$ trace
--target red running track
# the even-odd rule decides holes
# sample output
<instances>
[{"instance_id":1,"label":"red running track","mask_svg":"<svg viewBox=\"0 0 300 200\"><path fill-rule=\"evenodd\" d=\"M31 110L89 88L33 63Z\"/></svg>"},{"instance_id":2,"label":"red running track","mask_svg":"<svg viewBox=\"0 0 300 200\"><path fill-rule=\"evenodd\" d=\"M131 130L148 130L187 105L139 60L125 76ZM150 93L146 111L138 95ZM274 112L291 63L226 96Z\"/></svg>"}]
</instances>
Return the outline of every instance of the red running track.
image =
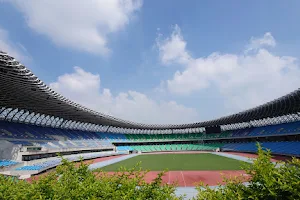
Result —
<instances>
[{"instance_id":1,"label":"red running track","mask_svg":"<svg viewBox=\"0 0 300 200\"><path fill-rule=\"evenodd\" d=\"M247 176L243 170L235 170L233 171L229 170L226 170L222 171L170 171L165 174L162 178L164 183L171 184L176 182L177 186L184 187L189 187L196 186L201 182L202 182L208 185L212 186L220 184L224 184L223 179L223 177L232 178L236 177L237 176L242 176L244 182L248 180ZM146 174L145 179L148 183L154 180L157 176L159 172L160 171L151 171ZM116 172L108 172L108 174L113 174Z\"/></svg>"},{"instance_id":2,"label":"red running track","mask_svg":"<svg viewBox=\"0 0 300 200\"><path fill-rule=\"evenodd\" d=\"M242 170L225 170L221 171L170 171L165 174L162 178L164 183L170 184L175 183L181 187L188 187L197 186L201 182L208 185L212 186L220 184L224 184L223 179L224 176L228 178L232 177L238 177L236 176L242 177L244 181L249 180L249 176ZM117 156L114 156L99 158L91 160L83 161L87 164L91 164L120 157L125 155L121 155ZM146 182L150 182L154 180L158 175L159 171L151 171L146 174L145 178ZM245 153L233 152L227 152L228 154L232 154L246 157L251 158L257 158L256 154ZM273 156L272 161L285 160L289 157L281 156ZM108 174L113 174L116 172L108 172ZM192 153L190 152L179 152L182 153ZM202 152L193 152L196 153L204 153ZM173 153L172 151L167 153ZM77 166L80 163L76 163ZM160 154L163 152L159 152Z\"/></svg>"}]
</instances>

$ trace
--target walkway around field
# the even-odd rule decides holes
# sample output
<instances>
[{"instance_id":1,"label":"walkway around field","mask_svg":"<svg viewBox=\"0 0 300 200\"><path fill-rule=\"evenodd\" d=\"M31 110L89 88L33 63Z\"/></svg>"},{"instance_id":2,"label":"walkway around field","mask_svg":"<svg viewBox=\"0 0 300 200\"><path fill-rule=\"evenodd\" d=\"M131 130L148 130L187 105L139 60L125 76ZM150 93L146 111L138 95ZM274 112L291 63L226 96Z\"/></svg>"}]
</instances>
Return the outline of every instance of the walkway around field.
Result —
<instances>
[{"instance_id":1,"label":"walkway around field","mask_svg":"<svg viewBox=\"0 0 300 200\"><path fill-rule=\"evenodd\" d=\"M131 155L127 155L120 157L108 160L107 160L100 162L89 165L89 170L92 170L104 167L118 162L134 157L140 155L138 154L129 154Z\"/></svg>"},{"instance_id":2,"label":"walkway around field","mask_svg":"<svg viewBox=\"0 0 300 200\"><path fill-rule=\"evenodd\" d=\"M185 198L183 199L188 200L193 198L197 198L196 197L198 193L198 192L195 187L177 187L175 191L176 196L185 195ZM220 186L216 185L214 186L209 186L209 188L214 189L219 188L224 186L222 185ZM249 185L248 181L247 183L246 181L245 183L242 184L248 186Z\"/></svg>"},{"instance_id":3,"label":"walkway around field","mask_svg":"<svg viewBox=\"0 0 300 200\"><path fill-rule=\"evenodd\" d=\"M255 159L259 156L256 154L252 153L236 152L224 152L227 154L237 155L249 158ZM271 161L274 162L283 161L287 161L292 159L292 158L288 156L276 155L272 155Z\"/></svg>"},{"instance_id":4,"label":"walkway around field","mask_svg":"<svg viewBox=\"0 0 300 200\"><path fill-rule=\"evenodd\" d=\"M217 155L225 157L230 158L237 160L243 161L244 162L253 163L253 158L249 158L244 156L236 155L226 153L218 152L211 152L211 154Z\"/></svg>"},{"instance_id":5,"label":"walkway around field","mask_svg":"<svg viewBox=\"0 0 300 200\"><path fill-rule=\"evenodd\" d=\"M242 161L247 162L252 164L253 162L257 157L257 155L255 156L250 154L248 155L245 153L239 155L237 154L226 153L220 152L211 152L211 154L213 154L226 157ZM271 162L278 167L282 166L282 163L278 163L278 160L272 159L271 158Z\"/></svg>"}]
</instances>

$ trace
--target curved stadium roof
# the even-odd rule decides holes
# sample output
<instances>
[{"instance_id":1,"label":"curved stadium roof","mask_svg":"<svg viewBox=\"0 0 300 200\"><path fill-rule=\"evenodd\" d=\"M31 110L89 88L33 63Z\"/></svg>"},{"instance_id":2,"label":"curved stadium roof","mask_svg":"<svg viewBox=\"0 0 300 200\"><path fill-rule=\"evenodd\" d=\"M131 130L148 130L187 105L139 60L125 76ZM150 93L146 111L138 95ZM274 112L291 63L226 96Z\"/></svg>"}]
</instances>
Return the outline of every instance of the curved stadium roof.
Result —
<instances>
[{"instance_id":1,"label":"curved stadium roof","mask_svg":"<svg viewBox=\"0 0 300 200\"><path fill-rule=\"evenodd\" d=\"M187 124L167 124L163 125L157 124L147 124L137 123L117 118L91 110L70 100L55 92L39 79L28 69L6 53L1 51L0 52L0 108L10 108L48 115L61 118L65 120L69 120L86 123L92 123L92 124L135 129L175 129L194 128L212 126L233 124L247 122L261 119L281 116L300 112L300 91L299 89L284 96L254 108L250 109L231 115L212 120Z\"/></svg>"}]
</instances>

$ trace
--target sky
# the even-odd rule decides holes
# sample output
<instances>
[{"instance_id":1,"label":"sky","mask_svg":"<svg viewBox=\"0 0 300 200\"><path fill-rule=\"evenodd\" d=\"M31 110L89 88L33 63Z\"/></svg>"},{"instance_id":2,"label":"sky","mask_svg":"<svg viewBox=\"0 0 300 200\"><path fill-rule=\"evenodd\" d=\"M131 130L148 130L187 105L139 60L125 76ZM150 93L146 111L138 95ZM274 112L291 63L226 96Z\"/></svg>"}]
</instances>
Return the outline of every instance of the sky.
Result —
<instances>
[{"instance_id":1,"label":"sky","mask_svg":"<svg viewBox=\"0 0 300 200\"><path fill-rule=\"evenodd\" d=\"M261 1L257 0L247 1L230 0L226 1L206 0L175 1L171 0L91 0L87 1L73 0L25 0L0 0L0 49L12 55L54 90L72 100L97 111L131 121L154 124L179 124L196 122L213 119L245 110L262 104L298 89L300 84L300 25L300 1L295 0L285 1Z\"/></svg>"}]
</instances>

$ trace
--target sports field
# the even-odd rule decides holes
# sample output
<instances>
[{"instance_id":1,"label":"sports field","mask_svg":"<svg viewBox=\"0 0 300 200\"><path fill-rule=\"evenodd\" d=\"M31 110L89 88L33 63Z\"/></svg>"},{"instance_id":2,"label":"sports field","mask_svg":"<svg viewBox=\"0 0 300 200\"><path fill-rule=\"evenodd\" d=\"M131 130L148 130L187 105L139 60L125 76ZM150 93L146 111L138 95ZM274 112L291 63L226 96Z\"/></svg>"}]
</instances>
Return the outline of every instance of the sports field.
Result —
<instances>
[{"instance_id":1,"label":"sports field","mask_svg":"<svg viewBox=\"0 0 300 200\"><path fill-rule=\"evenodd\" d=\"M137 163L141 162L141 166L143 170L158 171L166 170L173 171L190 171L195 170L193 171L204 170L240 170L243 162L221 156L211 154L207 153L203 153L199 154L164 154L140 155L117 163L101 168L102 170L107 171L117 171L122 165L128 169L134 167Z\"/></svg>"}]
</instances>

